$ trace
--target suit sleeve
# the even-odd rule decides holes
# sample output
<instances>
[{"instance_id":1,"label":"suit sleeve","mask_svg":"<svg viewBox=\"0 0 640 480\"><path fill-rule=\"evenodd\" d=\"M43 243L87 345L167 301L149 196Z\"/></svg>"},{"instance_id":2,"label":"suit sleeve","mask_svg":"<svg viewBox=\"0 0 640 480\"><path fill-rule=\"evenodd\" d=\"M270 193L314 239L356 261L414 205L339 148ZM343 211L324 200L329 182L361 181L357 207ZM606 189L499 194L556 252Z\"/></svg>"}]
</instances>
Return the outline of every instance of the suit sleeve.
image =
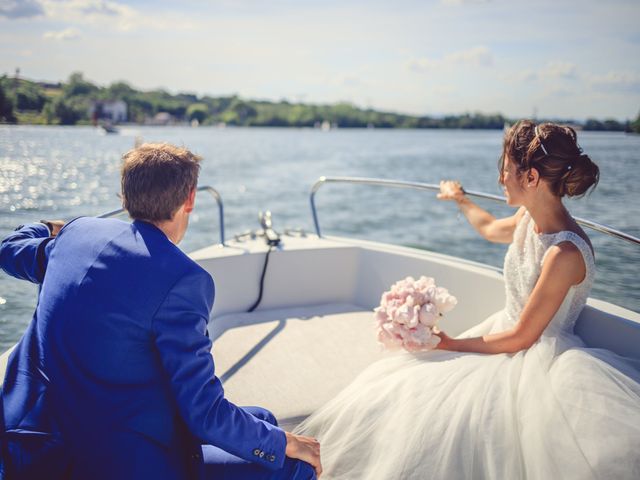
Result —
<instances>
[{"instance_id":1,"label":"suit sleeve","mask_svg":"<svg viewBox=\"0 0 640 480\"><path fill-rule=\"evenodd\" d=\"M0 268L11 276L38 284L42 283L45 274L49 253L54 244L54 238L50 236L50 232L46 225L38 223L20 227L4 239L0 245Z\"/></svg>"},{"instance_id":2,"label":"suit sleeve","mask_svg":"<svg viewBox=\"0 0 640 480\"><path fill-rule=\"evenodd\" d=\"M281 468L285 461L286 438L282 430L249 414L226 399L221 382L215 375L210 339L205 335L214 293L213 279L206 272L199 271L183 277L173 286L153 319L153 331L157 348L181 414L192 433L202 440L246 460L259 463L273 470Z\"/></svg>"}]
</instances>

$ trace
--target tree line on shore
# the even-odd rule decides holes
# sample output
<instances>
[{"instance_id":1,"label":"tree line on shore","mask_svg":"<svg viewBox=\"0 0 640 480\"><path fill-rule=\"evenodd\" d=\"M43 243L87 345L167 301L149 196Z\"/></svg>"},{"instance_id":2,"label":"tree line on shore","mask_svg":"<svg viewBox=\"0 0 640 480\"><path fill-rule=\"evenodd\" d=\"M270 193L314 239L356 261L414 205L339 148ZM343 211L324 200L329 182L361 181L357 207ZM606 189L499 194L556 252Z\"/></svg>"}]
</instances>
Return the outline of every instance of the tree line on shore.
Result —
<instances>
[{"instance_id":1,"label":"tree line on shore","mask_svg":"<svg viewBox=\"0 0 640 480\"><path fill-rule=\"evenodd\" d=\"M283 127L316 127L323 124L343 128L448 128L471 129L502 129L505 124L513 121L500 114L486 114L478 113L437 117L408 115L360 108L348 103L322 105L291 103L285 100L278 102L243 99L237 96L215 97L184 93L172 94L164 90L140 91L121 81L113 83L107 87L101 87L85 79L81 73L77 72L71 75L67 81L56 84L32 81L21 78L4 76L0 77L0 123L41 124L65 125L88 124L101 118L91 114L92 106L106 102L120 100L126 103L127 121L134 123L152 123L159 114L163 114L173 122L182 123L196 122L201 125L213 125L223 123L227 125ZM588 119L584 122L562 120L587 130L640 132L640 113L634 121L628 121Z\"/></svg>"}]
</instances>

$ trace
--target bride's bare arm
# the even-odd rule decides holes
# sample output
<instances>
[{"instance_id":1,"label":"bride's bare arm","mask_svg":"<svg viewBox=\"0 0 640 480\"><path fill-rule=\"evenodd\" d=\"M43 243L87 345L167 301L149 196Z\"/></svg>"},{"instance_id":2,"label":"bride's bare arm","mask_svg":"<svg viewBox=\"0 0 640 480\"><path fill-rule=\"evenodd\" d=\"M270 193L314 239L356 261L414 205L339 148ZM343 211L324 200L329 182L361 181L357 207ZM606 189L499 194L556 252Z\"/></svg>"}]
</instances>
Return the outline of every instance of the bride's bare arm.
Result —
<instances>
[{"instance_id":1,"label":"bride's bare arm","mask_svg":"<svg viewBox=\"0 0 640 480\"><path fill-rule=\"evenodd\" d=\"M504 332L467 339L454 339L440 333L441 341L437 348L447 350L483 353L514 353L528 348L536 342L561 305L570 287L581 282L586 274L586 268L583 257L576 246L568 242L564 242L550 248L544 262L540 276L521 314L519 322L511 329Z\"/></svg>"},{"instance_id":2,"label":"bride's bare arm","mask_svg":"<svg viewBox=\"0 0 640 480\"><path fill-rule=\"evenodd\" d=\"M513 239L513 233L518 222L526 210L522 207L513 215L509 217L498 219L488 212L470 200L465 194L459 182L455 181L440 181L440 192L437 197L438 199L455 201L461 211L470 223L482 237L489 241L497 243L510 243Z\"/></svg>"}]
</instances>

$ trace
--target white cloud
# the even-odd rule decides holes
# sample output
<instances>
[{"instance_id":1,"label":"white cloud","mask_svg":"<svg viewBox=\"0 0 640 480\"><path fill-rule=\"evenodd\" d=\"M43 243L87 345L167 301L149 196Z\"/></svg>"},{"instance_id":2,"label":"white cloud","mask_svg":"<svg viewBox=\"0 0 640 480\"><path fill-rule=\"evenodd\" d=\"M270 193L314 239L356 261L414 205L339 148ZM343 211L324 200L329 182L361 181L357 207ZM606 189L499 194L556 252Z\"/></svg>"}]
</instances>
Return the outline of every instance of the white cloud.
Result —
<instances>
[{"instance_id":1,"label":"white cloud","mask_svg":"<svg viewBox=\"0 0 640 480\"><path fill-rule=\"evenodd\" d=\"M556 82L560 79L573 80L578 80L580 77L578 69L576 65L568 62L555 61L549 63L544 67L538 70L529 69L512 74L505 77L508 80L517 83L528 83L542 81L549 81Z\"/></svg>"},{"instance_id":2,"label":"white cloud","mask_svg":"<svg viewBox=\"0 0 640 480\"><path fill-rule=\"evenodd\" d=\"M590 83L595 89L610 90L621 92L640 92L640 74L629 72L618 72L612 71L604 75L594 76L590 77Z\"/></svg>"},{"instance_id":3,"label":"white cloud","mask_svg":"<svg viewBox=\"0 0 640 480\"><path fill-rule=\"evenodd\" d=\"M76 1L79 10L86 14L90 14L114 16L120 15L123 11L122 6L115 3L103 0L86 0L81 2Z\"/></svg>"},{"instance_id":4,"label":"white cloud","mask_svg":"<svg viewBox=\"0 0 640 480\"><path fill-rule=\"evenodd\" d=\"M59 31L51 31L43 33L43 38L48 40L52 40L63 41L76 39L80 37L80 32L73 28L69 28Z\"/></svg>"},{"instance_id":5,"label":"white cloud","mask_svg":"<svg viewBox=\"0 0 640 480\"><path fill-rule=\"evenodd\" d=\"M492 53L487 47L482 46L478 46L470 49L450 54L445 57L445 62L465 64L476 66L492 66L494 63L494 59Z\"/></svg>"},{"instance_id":6,"label":"white cloud","mask_svg":"<svg viewBox=\"0 0 640 480\"><path fill-rule=\"evenodd\" d=\"M116 2L105 0L68 0L64 1L54 0L43 0L43 4L45 8L47 15L53 17L59 17L65 15L75 17L79 15L88 16L120 16L125 15L133 11L130 7Z\"/></svg>"},{"instance_id":7,"label":"white cloud","mask_svg":"<svg viewBox=\"0 0 640 480\"><path fill-rule=\"evenodd\" d=\"M134 9L124 4L106 0L69 0L65 1L49 0L42 0L47 17L53 20L60 20L69 24L84 25L88 23L94 25L103 25L111 29L125 31L133 29L134 26L146 23L153 17L149 15L144 16Z\"/></svg>"},{"instance_id":8,"label":"white cloud","mask_svg":"<svg viewBox=\"0 0 640 480\"><path fill-rule=\"evenodd\" d=\"M439 61L426 58L419 58L415 59L412 59L408 61L406 65L409 70L419 73L424 73L429 71L437 67L440 63Z\"/></svg>"},{"instance_id":9,"label":"white cloud","mask_svg":"<svg viewBox=\"0 0 640 480\"><path fill-rule=\"evenodd\" d=\"M171 31L193 29L200 19L186 13L174 12L170 17L154 10L142 12L119 1L109 0L0 0L0 17L5 17L11 19L29 18L43 15L47 20L60 21L70 25L85 26L89 24L104 27L109 30L126 31L139 30L147 28L153 30L167 30Z\"/></svg>"},{"instance_id":10,"label":"white cloud","mask_svg":"<svg viewBox=\"0 0 640 480\"><path fill-rule=\"evenodd\" d=\"M492 53L487 47L481 46L478 46L465 50L450 53L446 55L441 59L431 59L424 57L411 59L406 62L406 67L410 70L417 73L425 73L435 69L453 65L460 65L481 66L486 67L493 66L494 62L494 58Z\"/></svg>"},{"instance_id":11,"label":"white cloud","mask_svg":"<svg viewBox=\"0 0 640 480\"><path fill-rule=\"evenodd\" d=\"M44 9L38 0L0 0L0 15L10 19L27 18L38 16L44 14Z\"/></svg>"},{"instance_id":12,"label":"white cloud","mask_svg":"<svg viewBox=\"0 0 640 480\"><path fill-rule=\"evenodd\" d=\"M575 64L567 62L550 62L542 72L543 76L551 78L556 78L573 79L577 78L578 74L577 66Z\"/></svg>"}]
</instances>

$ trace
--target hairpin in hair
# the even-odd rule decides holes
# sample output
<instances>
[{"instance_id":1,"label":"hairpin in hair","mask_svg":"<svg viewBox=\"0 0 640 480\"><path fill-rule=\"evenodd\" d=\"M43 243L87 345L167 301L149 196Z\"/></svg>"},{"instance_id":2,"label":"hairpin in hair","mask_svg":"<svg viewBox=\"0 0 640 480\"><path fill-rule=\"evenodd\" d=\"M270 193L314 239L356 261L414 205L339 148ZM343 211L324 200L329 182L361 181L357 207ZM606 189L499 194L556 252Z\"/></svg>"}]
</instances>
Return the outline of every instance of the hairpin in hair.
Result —
<instances>
[{"instance_id":1,"label":"hairpin in hair","mask_svg":"<svg viewBox=\"0 0 640 480\"><path fill-rule=\"evenodd\" d=\"M539 141L541 149L542 149L545 155L549 155L549 154L543 143L538 131L538 127L537 124L534 128L534 132Z\"/></svg>"}]
</instances>

